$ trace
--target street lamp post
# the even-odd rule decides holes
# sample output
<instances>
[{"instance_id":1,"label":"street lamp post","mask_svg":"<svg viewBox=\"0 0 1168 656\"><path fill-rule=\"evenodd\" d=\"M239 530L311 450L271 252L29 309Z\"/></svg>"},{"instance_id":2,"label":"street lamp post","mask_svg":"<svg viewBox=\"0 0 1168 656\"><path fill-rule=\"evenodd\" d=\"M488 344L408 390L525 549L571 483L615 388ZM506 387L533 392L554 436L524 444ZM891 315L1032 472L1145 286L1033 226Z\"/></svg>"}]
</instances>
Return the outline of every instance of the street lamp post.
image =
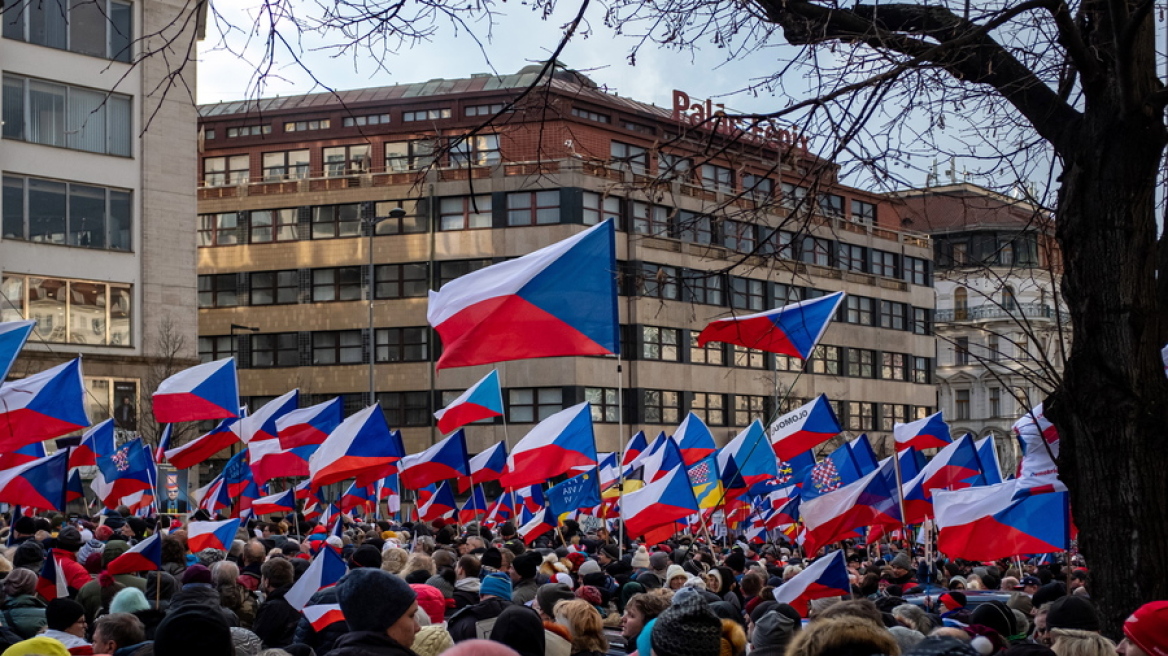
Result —
<instances>
[{"instance_id":1,"label":"street lamp post","mask_svg":"<svg viewBox=\"0 0 1168 656\"><path fill-rule=\"evenodd\" d=\"M368 307L368 335L369 345L367 365L368 369L369 403L373 404L375 400L375 372L374 368L376 347L375 342L374 307L374 258L373 251L376 228L380 222L390 219L400 220L406 216L406 211L400 207L395 207L385 216L375 216L373 210L374 204L370 203L365 214L364 225L367 237L368 268L367 268L365 296Z\"/></svg>"}]
</instances>

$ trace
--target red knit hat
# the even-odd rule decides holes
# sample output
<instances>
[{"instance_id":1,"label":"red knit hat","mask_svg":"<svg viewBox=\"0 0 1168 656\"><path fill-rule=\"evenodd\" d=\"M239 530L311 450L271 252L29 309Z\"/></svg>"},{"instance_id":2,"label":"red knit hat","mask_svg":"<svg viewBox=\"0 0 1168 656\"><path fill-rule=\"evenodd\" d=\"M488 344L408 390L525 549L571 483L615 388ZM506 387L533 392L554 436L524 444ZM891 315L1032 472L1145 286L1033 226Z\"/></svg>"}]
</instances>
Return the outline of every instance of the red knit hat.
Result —
<instances>
[{"instance_id":1,"label":"red knit hat","mask_svg":"<svg viewBox=\"0 0 1168 656\"><path fill-rule=\"evenodd\" d=\"M1168 656L1168 601L1158 601L1148 603L1138 609L1126 620L1123 628L1125 636L1150 656Z\"/></svg>"}]
</instances>

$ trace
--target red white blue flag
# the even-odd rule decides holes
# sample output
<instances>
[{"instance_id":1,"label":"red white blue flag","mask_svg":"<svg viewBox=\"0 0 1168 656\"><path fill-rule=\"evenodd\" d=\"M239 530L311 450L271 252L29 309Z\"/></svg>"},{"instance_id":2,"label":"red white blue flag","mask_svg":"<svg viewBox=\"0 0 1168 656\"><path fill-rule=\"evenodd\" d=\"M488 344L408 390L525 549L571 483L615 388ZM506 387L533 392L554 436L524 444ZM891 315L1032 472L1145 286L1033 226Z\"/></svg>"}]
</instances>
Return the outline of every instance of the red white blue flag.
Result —
<instances>
[{"instance_id":1,"label":"red white blue flag","mask_svg":"<svg viewBox=\"0 0 1168 656\"><path fill-rule=\"evenodd\" d=\"M240 417L233 417L222 420L213 430L187 443L175 448L166 450L165 455L166 460L177 469L186 469L201 463L240 440Z\"/></svg>"},{"instance_id":2,"label":"red white blue flag","mask_svg":"<svg viewBox=\"0 0 1168 656\"><path fill-rule=\"evenodd\" d=\"M343 419L343 406L341 397L337 397L332 400L301 409L294 409L276 419L276 424L281 446L287 449L303 446L322 444L331 432L339 426Z\"/></svg>"},{"instance_id":3,"label":"red white blue flag","mask_svg":"<svg viewBox=\"0 0 1168 656\"><path fill-rule=\"evenodd\" d=\"M20 320L22 321L0 322L0 381L5 380L13 364L18 356L32 330L36 324L36 320Z\"/></svg>"},{"instance_id":4,"label":"red white blue flag","mask_svg":"<svg viewBox=\"0 0 1168 656\"><path fill-rule=\"evenodd\" d=\"M273 440L278 438L278 419L299 407L299 389L294 389L270 401L256 411L241 419L240 426L240 438L245 443L249 443L254 440Z\"/></svg>"},{"instance_id":5,"label":"red white blue flag","mask_svg":"<svg viewBox=\"0 0 1168 656\"><path fill-rule=\"evenodd\" d=\"M336 584L344 575L347 571L347 567L339 554L332 549L322 549L315 557L307 570L285 595L284 599L295 609L299 611L305 608L311 598L316 592Z\"/></svg>"},{"instance_id":6,"label":"red white blue flag","mask_svg":"<svg viewBox=\"0 0 1168 656\"><path fill-rule=\"evenodd\" d=\"M574 236L524 256L472 272L443 285L439 291L430 293L427 319L442 338L443 352L436 365L438 369L532 358L583 355L611 355L619 352L614 222L607 220Z\"/></svg>"},{"instance_id":7,"label":"red white blue flag","mask_svg":"<svg viewBox=\"0 0 1168 656\"><path fill-rule=\"evenodd\" d=\"M238 417L239 400L235 361L232 357L195 366L173 375L162 382L152 397L153 411L157 422L166 423L220 419Z\"/></svg>"},{"instance_id":8,"label":"red white blue flag","mask_svg":"<svg viewBox=\"0 0 1168 656\"><path fill-rule=\"evenodd\" d=\"M703 420L691 411L682 421L675 431L673 437L677 444L687 467L690 467L715 452L716 446L712 434Z\"/></svg>"},{"instance_id":9,"label":"red white blue flag","mask_svg":"<svg viewBox=\"0 0 1168 656\"><path fill-rule=\"evenodd\" d=\"M459 479L460 491L465 492L469 486L499 480L502 476L506 468L508 454L505 442L498 442L493 446L469 459L469 467L470 475Z\"/></svg>"},{"instance_id":10,"label":"red white blue flag","mask_svg":"<svg viewBox=\"0 0 1168 656\"><path fill-rule=\"evenodd\" d=\"M597 457L590 404L585 402L556 413L539 423L513 448L508 460L507 471L500 480L505 488L515 488L541 483L568 472L575 467L597 465Z\"/></svg>"},{"instance_id":11,"label":"red white blue flag","mask_svg":"<svg viewBox=\"0 0 1168 656\"><path fill-rule=\"evenodd\" d=\"M682 520L697 512L699 508L686 470L683 466L679 466L665 476L636 491L622 496L620 502L621 516L624 520L627 534L633 537L640 537L656 528Z\"/></svg>"},{"instance_id":12,"label":"red white blue flag","mask_svg":"<svg viewBox=\"0 0 1168 656\"><path fill-rule=\"evenodd\" d=\"M469 476L468 456L464 431L458 430L452 434L418 454L406 455L400 462L398 466L400 482L408 488L420 488L440 481Z\"/></svg>"},{"instance_id":13,"label":"red white blue flag","mask_svg":"<svg viewBox=\"0 0 1168 656\"><path fill-rule=\"evenodd\" d=\"M359 485L368 485L395 472L397 463L404 455L399 437L391 433L380 405L374 404L351 416L341 423L311 457L309 462L310 474L313 486L319 487L355 477Z\"/></svg>"},{"instance_id":14,"label":"red white blue flag","mask_svg":"<svg viewBox=\"0 0 1168 656\"><path fill-rule=\"evenodd\" d=\"M216 522L206 521L196 521L188 523L188 548L191 553L196 553L204 549L211 548L229 551L241 522L236 518Z\"/></svg>"},{"instance_id":15,"label":"red white blue flag","mask_svg":"<svg viewBox=\"0 0 1168 656\"><path fill-rule=\"evenodd\" d=\"M89 420L85 410L85 394L79 358L21 379L0 384L0 452L10 452L30 444L54 438L89 426Z\"/></svg>"},{"instance_id":16,"label":"red white blue flag","mask_svg":"<svg viewBox=\"0 0 1168 656\"><path fill-rule=\"evenodd\" d=\"M461 427L473 422L503 415L503 404L500 384L497 370L493 370L477 382L444 408L434 413L437 420L437 427L440 433L448 434Z\"/></svg>"},{"instance_id":17,"label":"red white blue flag","mask_svg":"<svg viewBox=\"0 0 1168 656\"><path fill-rule=\"evenodd\" d=\"M770 426L770 438L774 453L782 462L789 462L797 456L810 450L841 432L841 426L825 394L822 394L810 402L776 419Z\"/></svg>"},{"instance_id":18,"label":"red white blue flag","mask_svg":"<svg viewBox=\"0 0 1168 656\"><path fill-rule=\"evenodd\" d=\"M716 320L707 325L698 336L698 347L704 347L708 342L717 341L769 352L793 356L806 360L827 328L844 296L844 292L837 292L819 298L803 301L757 314Z\"/></svg>"},{"instance_id":19,"label":"red white blue flag","mask_svg":"<svg viewBox=\"0 0 1168 656\"><path fill-rule=\"evenodd\" d=\"M0 472L0 502L45 510L52 509L64 511L65 505L68 450L61 450L50 456L32 461Z\"/></svg>"},{"instance_id":20,"label":"red white blue flag","mask_svg":"<svg viewBox=\"0 0 1168 656\"><path fill-rule=\"evenodd\" d=\"M288 477L309 476L309 460L319 447L315 445L285 448L279 439L270 439L266 440L254 440L248 444L248 458L255 481L262 485L277 477Z\"/></svg>"},{"instance_id":21,"label":"red white blue flag","mask_svg":"<svg viewBox=\"0 0 1168 656\"><path fill-rule=\"evenodd\" d=\"M155 571L161 569L162 559L162 538L160 533L155 533L137 544L110 562L106 569L111 575L124 574L129 574L142 571Z\"/></svg>"},{"instance_id":22,"label":"red white blue flag","mask_svg":"<svg viewBox=\"0 0 1168 656\"><path fill-rule=\"evenodd\" d=\"M296 511L297 507L294 490L290 488L284 491L258 498L252 501L250 509L254 516L260 516L277 513L284 514L292 513Z\"/></svg>"},{"instance_id":23,"label":"red white blue flag","mask_svg":"<svg viewBox=\"0 0 1168 656\"><path fill-rule=\"evenodd\" d=\"M844 551L836 551L819 559L775 590L775 601L791 605L804 617L808 616L809 602L816 599L848 595L852 592Z\"/></svg>"},{"instance_id":24,"label":"red white blue flag","mask_svg":"<svg viewBox=\"0 0 1168 656\"><path fill-rule=\"evenodd\" d=\"M934 494L934 505L939 532L938 549L950 557L979 561L995 560L1019 555L1065 551L1069 544L1070 528L1067 492L1016 496L1016 481L1007 481L999 484L953 491L937 490Z\"/></svg>"},{"instance_id":25,"label":"red white blue flag","mask_svg":"<svg viewBox=\"0 0 1168 656\"><path fill-rule=\"evenodd\" d=\"M943 421L942 412L938 412L925 418L904 424L898 423L894 424L894 435L897 451L909 449L918 449L943 448L952 442L949 426Z\"/></svg>"}]
</instances>

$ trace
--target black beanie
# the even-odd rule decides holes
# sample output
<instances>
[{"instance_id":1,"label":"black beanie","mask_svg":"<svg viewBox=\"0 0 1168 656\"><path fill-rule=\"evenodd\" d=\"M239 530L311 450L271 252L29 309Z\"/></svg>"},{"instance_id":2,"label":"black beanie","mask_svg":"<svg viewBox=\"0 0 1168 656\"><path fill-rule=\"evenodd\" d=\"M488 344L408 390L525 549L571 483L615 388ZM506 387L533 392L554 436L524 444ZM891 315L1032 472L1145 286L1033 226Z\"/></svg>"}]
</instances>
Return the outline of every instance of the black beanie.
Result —
<instances>
[{"instance_id":1,"label":"black beanie","mask_svg":"<svg viewBox=\"0 0 1168 656\"><path fill-rule=\"evenodd\" d=\"M1086 598L1071 595L1062 597L1053 602L1050 606L1046 621L1048 629L1074 629L1088 631L1101 631L1100 617L1093 603Z\"/></svg>"},{"instance_id":2,"label":"black beanie","mask_svg":"<svg viewBox=\"0 0 1168 656\"><path fill-rule=\"evenodd\" d=\"M971 615L969 624L986 626L998 632L1002 637L1007 639L1015 634L1013 611L1004 604L998 601L987 601L977 606Z\"/></svg>"},{"instance_id":3,"label":"black beanie","mask_svg":"<svg viewBox=\"0 0 1168 656\"><path fill-rule=\"evenodd\" d=\"M705 656L720 653L722 628L721 621L711 610L703 598L698 595L690 595L677 604L670 606L657 617L650 638L653 652L659 656Z\"/></svg>"},{"instance_id":4,"label":"black beanie","mask_svg":"<svg viewBox=\"0 0 1168 656\"><path fill-rule=\"evenodd\" d=\"M1053 601L1066 595L1066 588L1061 582L1053 581L1042 586L1036 591L1032 597L1032 601L1033 607L1038 608L1044 604Z\"/></svg>"},{"instance_id":5,"label":"black beanie","mask_svg":"<svg viewBox=\"0 0 1168 656\"><path fill-rule=\"evenodd\" d=\"M68 598L56 598L48 602L44 611L48 629L60 631L65 631L85 615L84 608L77 602Z\"/></svg>"},{"instance_id":6,"label":"black beanie","mask_svg":"<svg viewBox=\"0 0 1168 656\"><path fill-rule=\"evenodd\" d=\"M35 521L30 517L21 515L15 522L12 527L15 532L24 535L33 535L36 531Z\"/></svg>"},{"instance_id":7,"label":"black beanie","mask_svg":"<svg viewBox=\"0 0 1168 656\"><path fill-rule=\"evenodd\" d=\"M521 656L544 656L546 648L546 635L540 615L529 607L516 605L508 605L497 618L489 636L490 640L503 644L514 650Z\"/></svg>"},{"instance_id":8,"label":"black beanie","mask_svg":"<svg viewBox=\"0 0 1168 656\"><path fill-rule=\"evenodd\" d=\"M349 627L353 631L370 631L382 633L396 623L410 608L417 598L417 594L404 580L384 570L362 567L349 572L336 584L337 599ZM377 603L369 602L377 599Z\"/></svg>"},{"instance_id":9,"label":"black beanie","mask_svg":"<svg viewBox=\"0 0 1168 656\"><path fill-rule=\"evenodd\" d=\"M512 566L522 579L534 578L539 568L543 561L543 557L537 552L533 551L527 551L515 557L512 562Z\"/></svg>"},{"instance_id":10,"label":"black beanie","mask_svg":"<svg viewBox=\"0 0 1168 656\"><path fill-rule=\"evenodd\" d=\"M154 636L154 653L169 656L233 656L235 652L234 644L229 626L219 608L199 605L189 605L170 610L156 628Z\"/></svg>"},{"instance_id":11,"label":"black beanie","mask_svg":"<svg viewBox=\"0 0 1168 656\"><path fill-rule=\"evenodd\" d=\"M350 558L350 563L355 567L378 568L382 565L381 552L371 545L365 544L356 549Z\"/></svg>"},{"instance_id":12,"label":"black beanie","mask_svg":"<svg viewBox=\"0 0 1168 656\"><path fill-rule=\"evenodd\" d=\"M746 561L745 556L738 552L733 552L726 557L725 561L725 565L736 572L740 572L745 569Z\"/></svg>"},{"instance_id":13,"label":"black beanie","mask_svg":"<svg viewBox=\"0 0 1168 656\"><path fill-rule=\"evenodd\" d=\"M951 637L927 637L905 652L902 656L978 656L978 652L968 643Z\"/></svg>"},{"instance_id":14,"label":"black beanie","mask_svg":"<svg viewBox=\"0 0 1168 656\"><path fill-rule=\"evenodd\" d=\"M493 546L486 549L483 553L481 559L481 565L487 567L497 569L502 566L502 556L500 550Z\"/></svg>"}]
</instances>

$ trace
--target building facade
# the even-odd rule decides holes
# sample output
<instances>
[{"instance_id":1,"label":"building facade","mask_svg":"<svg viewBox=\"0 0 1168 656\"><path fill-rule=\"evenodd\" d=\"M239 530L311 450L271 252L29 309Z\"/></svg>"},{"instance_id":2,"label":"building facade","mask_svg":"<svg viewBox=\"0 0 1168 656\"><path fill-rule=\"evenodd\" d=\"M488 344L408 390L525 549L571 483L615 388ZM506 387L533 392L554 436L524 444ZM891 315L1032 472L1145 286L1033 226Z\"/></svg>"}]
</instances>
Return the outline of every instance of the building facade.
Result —
<instances>
[{"instance_id":1,"label":"building facade","mask_svg":"<svg viewBox=\"0 0 1168 656\"><path fill-rule=\"evenodd\" d=\"M612 451L637 430L670 432L690 410L703 418L721 443L751 423L826 392L849 431L886 437L893 424L934 410L931 245L926 235L901 230L894 201L835 183L835 168L803 151L806 141L788 130L761 127L743 132L720 123L696 125L713 116L708 103L675 91L675 108L664 109L605 92L583 75L560 69L549 81L533 66L519 73L203 106L199 203L199 351L204 361L235 355L239 360L242 392L254 407L296 386L308 403L343 395L348 413L369 403L371 392L413 453L437 440L431 414L492 369L492 365L433 371L440 345L426 322L427 292L461 275L553 243L611 216L616 220L622 356L557 358L499 363L507 417L467 428L472 452L504 439L513 444L536 422L565 407L590 400L601 451ZM800 360L717 344L698 348L696 334L712 319L752 313L839 290L850 294L806 369ZM374 262L372 311L364 299L369 257Z\"/></svg>"},{"instance_id":2,"label":"building facade","mask_svg":"<svg viewBox=\"0 0 1168 656\"><path fill-rule=\"evenodd\" d=\"M148 405L149 393L164 374L197 362L195 245L196 195L190 183L196 172L195 62L186 60L199 21L178 20L191 6L173 0L100 0L86 4L6 0L3 5L0 63L3 78L0 159L2 182L0 245L0 320L37 319L37 326L9 376L22 377L81 355L91 421L115 417L120 430L153 434Z\"/></svg>"},{"instance_id":3,"label":"building facade","mask_svg":"<svg viewBox=\"0 0 1168 656\"><path fill-rule=\"evenodd\" d=\"M969 432L978 437L996 436L1000 461L1009 469L1018 457L1010 429L1016 418L1044 399L1057 379L1070 344L1069 322L1058 297L1057 276L1062 266L1053 236L1053 217L1035 205L970 184L956 183L902 193L907 224L931 234L935 250L937 308L934 320L938 346L936 374L940 406L956 437Z\"/></svg>"}]
</instances>

